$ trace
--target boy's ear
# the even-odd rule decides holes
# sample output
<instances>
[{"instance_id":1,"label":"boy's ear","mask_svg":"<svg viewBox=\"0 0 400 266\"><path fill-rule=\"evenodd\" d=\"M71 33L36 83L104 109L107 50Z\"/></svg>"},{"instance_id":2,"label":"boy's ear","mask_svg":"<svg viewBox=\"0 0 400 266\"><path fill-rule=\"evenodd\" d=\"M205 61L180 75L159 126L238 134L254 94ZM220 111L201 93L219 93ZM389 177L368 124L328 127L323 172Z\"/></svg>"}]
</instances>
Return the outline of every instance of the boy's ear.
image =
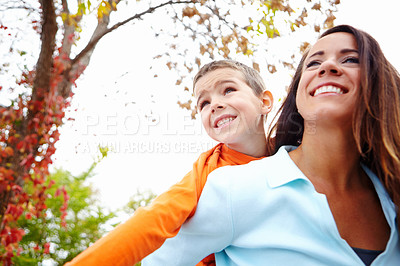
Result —
<instances>
[{"instance_id":1,"label":"boy's ear","mask_svg":"<svg viewBox=\"0 0 400 266\"><path fill-rule=\"evenodd\" d=\"M262 114L265 115L269 113L272 109L273 105L273 97L271 92L267 90L265 90L262 95Z\"/></svg>"}]
</instances>

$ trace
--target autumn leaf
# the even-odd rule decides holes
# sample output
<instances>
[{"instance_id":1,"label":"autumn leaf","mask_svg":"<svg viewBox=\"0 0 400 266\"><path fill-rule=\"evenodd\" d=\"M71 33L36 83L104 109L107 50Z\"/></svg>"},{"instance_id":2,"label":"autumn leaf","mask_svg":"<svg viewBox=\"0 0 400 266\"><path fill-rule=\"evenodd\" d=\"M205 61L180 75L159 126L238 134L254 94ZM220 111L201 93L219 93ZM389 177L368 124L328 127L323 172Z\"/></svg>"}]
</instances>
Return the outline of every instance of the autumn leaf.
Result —
<instances>
[{"instance_id":1,"label":"autumn leaf","mask_svg":"<svg viewBox=\"0 0 400 266\"><path fill-rule=\"evenodd\" d=\"M5 157L7 156L10 157L14 155L14 150L10 147L6 147L4 150L6 156L2 156Z\"/></svg>"},{"instance_id":2,"label":"autumn leaf","mask_svg":"<svg viewBox=\"0 0 400 266\"><path fill-rule=\"evenodd\" d=\"M330 28L334 26L334 20L337 18L332 14L334 13L330 12L324 23L324 27L326 28Z\"/></svg>"},{"instance_id":3,"label":"autumn leaf","mask_svg":"<svg viewBox=\"0 0 400 266\"><path fill-rule=\"evenodd\" d=\"M180 107L188 110L191 110L191 106L192 100L190 100L188 101L183 103L179 101L177 103Z\"/></svg>"},{"instance_id":4,"label":"autumn leaf","mask_svg":"<svg viewBox=\"0 0 400 266\"><path fill-rule=\"evenodd\" d=\"M259 72L260 72L260 68L258 63L254 62L253 61L253 65L252 63L254 69L258 71Z\"/></svg>"},{"instance_id":5,"label":"autumn leaf","mask_svg":"<svg viewBox=\"0 0 400 266\"><path fill-rule=\"evenodd\" d=\"M188 17L190 18L194 16L199 14L198 10L194 7L187 7L183 9L182 14L183 17Z\"/></svg>"},{"instance_id":6,"label":"autumn leaf","mask_svg":"<svg viewBox=\"0 0 400 266\"><path fill-rule=\"evenodd\" d=\"M314 4L314 5L311 9L315 10L319 10L320 12L321 8L321 3L318 3Z\"/></svg>"},{"instance_id":7,"label":"autumn leaf","mask_svg":"<svg viewBox=\"0 0 400 266\"><path fill-rule=\"evenodd\" d=\"M276 66L269 64L268 65L268 71L272 74L276 72L277 72Z\"/></svg>"}]
</instances>

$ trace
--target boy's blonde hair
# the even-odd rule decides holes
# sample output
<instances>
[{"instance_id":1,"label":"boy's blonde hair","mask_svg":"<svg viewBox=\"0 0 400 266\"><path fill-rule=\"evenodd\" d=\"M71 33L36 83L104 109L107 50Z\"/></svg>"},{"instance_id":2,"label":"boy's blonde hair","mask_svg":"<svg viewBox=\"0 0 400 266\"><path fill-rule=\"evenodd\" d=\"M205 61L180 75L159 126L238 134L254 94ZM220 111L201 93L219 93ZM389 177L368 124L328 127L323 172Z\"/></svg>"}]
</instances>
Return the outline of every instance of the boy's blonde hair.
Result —
<instances>
[{"instance_id":1,"label":"boy's blonde hair","mask_svg":"<svg viewBox=\"0 0 400 266\"><path fill-rule=\"evenodd\" d=\"M217 69L228 68L236 70L243 74L245 83L252 89L256 96L260 96L266 88L263 80L260 75L256 70L241 63L233 60L220 60L218 61L214 61L203 66L199 71L194 78L193 85L193 89L199 79L204 76L208 73L213 71Z\"/></svg>"}]
</instances>

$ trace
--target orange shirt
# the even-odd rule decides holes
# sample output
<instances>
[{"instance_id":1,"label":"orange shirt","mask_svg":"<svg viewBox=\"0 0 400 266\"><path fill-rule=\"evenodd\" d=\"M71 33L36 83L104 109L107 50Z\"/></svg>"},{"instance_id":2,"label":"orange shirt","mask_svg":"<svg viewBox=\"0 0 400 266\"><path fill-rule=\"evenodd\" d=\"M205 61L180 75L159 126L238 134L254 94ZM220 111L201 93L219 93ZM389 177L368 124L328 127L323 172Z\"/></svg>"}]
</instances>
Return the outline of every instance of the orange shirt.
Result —
<instances>
[{"instance_id":1,"label":"orange shirt","mask_svg":"<svg viewBox=\"0 0 400 266\"><path fill-rule=\"evenodd\" d=\"M119 225L113 230L105 236L100 239L76 257L70 262L66 263L67 266L78 265L86 266L111 265L133 265L160 247L164 242L168 238L174 237L178 232L182 224L195 213L198 201L208 176L212 171L221 166L245 164L253 160L259 159L241 153L231 149L220 143L210 150L201 154L197 161L193 165L193 169L178 183L174 185L167 191L156 198L150 206L140 208L135 211L133 216L124 223ZM215 265L214 255L212 254L196 265Z\"/></svg>"}]
</instances>

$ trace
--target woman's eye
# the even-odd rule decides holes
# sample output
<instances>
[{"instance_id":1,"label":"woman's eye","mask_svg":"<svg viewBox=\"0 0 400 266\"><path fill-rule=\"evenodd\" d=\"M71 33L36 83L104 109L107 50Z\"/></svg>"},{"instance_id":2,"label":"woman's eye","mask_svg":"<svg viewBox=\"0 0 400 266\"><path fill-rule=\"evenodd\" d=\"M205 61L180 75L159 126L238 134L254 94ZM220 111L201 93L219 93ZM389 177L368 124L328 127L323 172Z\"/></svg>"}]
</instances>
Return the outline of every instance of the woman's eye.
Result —
<instances>
[{"instance_id":1,"label":"woman's eye","mask_svg":"<svg viewBox=\"0 0 400 266\"><path fill-rule=\"evenodd\" d=\"M359 59L356 57L349 57L348 59L347 57L344 61L344 63L350 63L359 64Z\"/></svg>"},{"instance_id":2,"label":"woman's eye","mask_svg":"<svg viewBox=\"0 0 400 266\"><path fill-rule=\"evenodd\" d=\"M208 101L204 101L200 103L200 111L206 106L210 103Z\"/></svg>"},{"instance_id":3,"label":"woman's eye","mask_svg":"<svg viewBox=\"0 0 400 266\"><path fill-rule=\"evenodd\" d=\"M237 90L233 88L226 88L224 91L224 95L228 94L235 91Z\"/></svg>"},{"instance_id":4,"label":"woman's eye","mask_svg":"<svg viewBox=\"0 0 400 266\"><path fill-rule=\"evenodd\" d=\"M313 61L309 62L306 66L307 68L319 65L320 63L317 61Z\"/></svg>"}]
</instances>

